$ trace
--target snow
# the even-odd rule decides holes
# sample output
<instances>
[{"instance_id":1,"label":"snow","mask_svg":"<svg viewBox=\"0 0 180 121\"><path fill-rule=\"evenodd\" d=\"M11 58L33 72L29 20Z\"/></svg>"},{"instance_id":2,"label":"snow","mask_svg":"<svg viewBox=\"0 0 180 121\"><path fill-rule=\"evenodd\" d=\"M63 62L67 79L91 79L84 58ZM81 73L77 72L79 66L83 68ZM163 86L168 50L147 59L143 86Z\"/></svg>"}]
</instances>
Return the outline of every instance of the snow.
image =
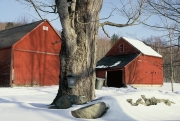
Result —
<instances>
[{"instance_id":1,"label":"snow","mask_svg":"<svg viewBox=\"0 0 180 121\"><path fill-rule=\"evenodd\" d=\"M103 87L102 90L96 90L96 97L98 100L87 103L86 105L88 105L102 101L106 103L106 105L110 107L107 111L107 113L100 118L96 119L79 119L75 118L71 115L71 111L79 108L85 105L74 105L68 109L48 109L49 105L52 101L56 95L59 86L35 87L26 87L0 88L0 120L3 121L95 121L93 120L102 121L129 121L140 120L145 121L152 120L156 120L160 121L165 120L180 120L180 84L174 83L174 92L171 92L171 83L164 83L164 87L138 87L137 89L131 86L126 87L128 88L123 88ZM133 102L142 96L140 95L144 95L148 98L154 97L159 98L168 99L176 103L169 106L165 105L164 103L160 103L156 105L150 106L139 105L137 106L132 106L125 100L130 98L133 99Z\"/></svg>"},{"instance_id":2,"label":"snow","mask_svg":"<svg viewBox=\"0 0 180 121\"><path fill-rule=\"evenodd\" d=\"M128 38L124 37L121 37L124 39L133 46L141 52L146 55L149 55L158 57L162 57L160 54L155 51L150 47L145 44L141 41Z\"/></svg>"},{"instance_id":3,"label":"snow","mask_svg":"<svg viewBox=\"0 0 180 121\"><path fill-rule=\"evenodd\" d=\"M110 66L101 65L96 67L97 68L104 68L113 67L118 65L122 62L120 61L119 61L114 64Z\"/></svg>"}]
</instances>

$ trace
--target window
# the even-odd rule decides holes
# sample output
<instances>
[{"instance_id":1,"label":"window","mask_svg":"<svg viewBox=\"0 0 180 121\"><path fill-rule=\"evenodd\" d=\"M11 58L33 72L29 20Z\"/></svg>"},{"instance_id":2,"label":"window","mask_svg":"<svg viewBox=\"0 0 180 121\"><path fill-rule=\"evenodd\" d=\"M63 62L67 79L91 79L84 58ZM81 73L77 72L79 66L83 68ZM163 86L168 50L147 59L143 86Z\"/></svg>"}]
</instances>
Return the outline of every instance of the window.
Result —
<instances>
[{"instance_id":1,"label":"window","mask_svg":"<svg viewBox=\"0 0 180 121\"><path fill-rule=\"evenodd\" d=\"M125 45L121 44L119 46L119 51L120 53L124 52L124 46Z\"/></svg>"}]
</instances>

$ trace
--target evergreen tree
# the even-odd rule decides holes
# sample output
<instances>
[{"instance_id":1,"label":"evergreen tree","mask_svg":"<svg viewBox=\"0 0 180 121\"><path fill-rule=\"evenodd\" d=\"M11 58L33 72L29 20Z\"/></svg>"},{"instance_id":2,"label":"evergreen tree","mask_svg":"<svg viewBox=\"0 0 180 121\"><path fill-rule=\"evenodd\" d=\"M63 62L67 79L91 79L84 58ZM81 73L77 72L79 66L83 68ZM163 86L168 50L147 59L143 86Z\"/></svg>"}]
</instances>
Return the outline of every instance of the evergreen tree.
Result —
<instances>
[{"instance_id":1,"label":"evergreen tree","mask_svg":"<svg viewBox=\"0 0 180 121\"><path fill-rule=\"evenodd\" d=\"M112 47L119 39L119 36L117 34L113 34L111 38L111 43Z\"/></svg>"}]
</instances>

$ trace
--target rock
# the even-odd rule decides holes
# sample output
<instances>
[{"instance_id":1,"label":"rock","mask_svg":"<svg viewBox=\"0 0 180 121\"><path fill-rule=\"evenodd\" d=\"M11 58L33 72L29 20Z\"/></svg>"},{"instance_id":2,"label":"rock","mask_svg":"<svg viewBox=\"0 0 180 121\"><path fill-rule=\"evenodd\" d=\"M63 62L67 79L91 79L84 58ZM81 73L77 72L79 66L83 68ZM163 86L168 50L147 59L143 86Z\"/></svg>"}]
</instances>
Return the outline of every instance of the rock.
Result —
<instances>
[{"instance_id":1,"label":"rock","mask_svg":"<svg viewBox=\"0 0 180 121\"><path fill-rule=\"evenodd\" d=\"M167 99L164 103L169 106L171 106L171 103L169 99Z\"/></svg>"},{"instance_id":2,"label":"rock","mask_svg":"<svg viewBox=\"0 0 180 121\"><path fill-rule=\"evenodd\" d=\"M132 103L132 99L127 99L126 101L130 103Z\"/></svg>"},{"instance_id":3,"label":"rock","mask_svg":"<svg viewBox=\"0 0 180 121\"><path fill-rule=\"evenodd\" d=\"M140 104L142 104L148 106L153 105L157 105L157 103L161 103L162 102L169 106L171 106L172 102L174 104L176 104L168 99L156 99L155 97L147 98L146 99L145 95L141 95L142 99L140 98L135 102L137 103L133 103L132 100L133 99L127 99L127 103L128 101L132 106L136 106ZM143 98L144 102L142 100Z\"/></svg>"},{"instance_id":4,"label":"rock","mask_svg":"<svg viewBox=\"0 0 180 121\"><path fill-rule=\"evenodd\" d=\"M158 102L156 98L154 97L152 97L151 100L151 105L157 105Z\"/></svg>"},{"instance_id":5,"label":"rock","mask_svg":"<svg viewBox=\"0 0 180 121\"><path fill-rule=\"evenodd\" d=\"M145 99L146 98L145 95L141 95L142 99Z\"/></svg>"},{"instance_id":6,"label":"rock","mask_svg":"<svg viewBox=\"0 0 180 121\"><path fill-rule=\"evenodd\" d=\"M109 108L107 108L105 103L104 102L100 102L86 107L84 107L74 111L71 111L71 113L74 117L79 118L94 119L101 117L105 112L106 114L106 110Z\"/></svg>"},{"instance_id":7,"label":"rock","mask_svg":"<svg viewBox=\"0 0 180 121\"><path fill-rule=\"evenodd\" d=\"M71 107L72 105L71 100L69 96L62 96L55 102L55 106L59 109L66 109Z\"/></svg>"},{"instance_id":8,"label":"rock","mask_svg":"<svg viewBox=\"0 0 180 121\"><path fill-rule=\"evenodd\" d=\"M138 104L139 103L134 103L133 104L132 99L128 99L125 101L129 102L132 106L137 106Z\"/></svg>"},{"instance_id":9,"label":"rock","mask_svg":"<svg viewBox=\"0 0 180 121\"><path fill-rule=\"evenodd\" d=\"M132 106L138 106L138 104L136 103L131 103Z\"/></svg>"},{"instance_id":10,"label":"rock","mask_svg":"<svg viewBox=\"0 0 180 121\"><path fill-rule=\"evenodd\" d=\"M140 105L138 104L146 105L142 100L140 97L136 102L136 104L137 104Z\"/></svg>"},{"instance_id":11,"label":"rock","mask_svg":"<svg viewBox=\"0 0 180 121\"><path fill-rule=\"evenodd\" d=\"M145 100L145 102L146 106L150 106L151 104L151 98L150 100L149 98Z\"/></svg>"}]
</instances>

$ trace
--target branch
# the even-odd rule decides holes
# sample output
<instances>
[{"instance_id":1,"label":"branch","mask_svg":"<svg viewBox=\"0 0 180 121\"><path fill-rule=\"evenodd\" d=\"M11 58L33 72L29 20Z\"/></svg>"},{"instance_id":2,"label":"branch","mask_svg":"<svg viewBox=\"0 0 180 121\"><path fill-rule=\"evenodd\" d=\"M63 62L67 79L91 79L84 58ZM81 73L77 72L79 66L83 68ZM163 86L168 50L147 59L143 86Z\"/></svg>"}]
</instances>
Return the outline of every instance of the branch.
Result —
<instances>
[{"instance_id":1,"label":"branch","mask_svg":"<svg viewBox=\"0 0 180 121\"><path fill-rule=\"evenodd\" d=\"M106 25L118 27L126 27L127 26L138 25L142 23L140 22L136 24L134 23L138 22L138 20L142 14L142 8L144 4L144 0L140 3L139 4L139 10L138 11L134 13L134 9L133 11L134 15L133 13L132 17L129 17L126 13L124 9L123 10L126 15L126 16L128 19L126 23L127 24L119 24L108 21L106 21L102 23L100 23L100 26L105 26ZM132 22L129 21L133 20L132 21ZM147 20L146 18L145 20Z\"/></svg>"},{"instance_id":2,"label":"branch","mask_svg":"<svg viewBox=\"0 0 180 121\"><path fill-rule=\"evenodd\" d=\"M147 24L143 22L141 23L144 25L152 28L163 29L170 29L175 31L180 32L180 30L173 28L167 27L169 28L165 27L158 26L152 25Z\"/></svg>"},{"instance_id":3,"label":"branch","mask_svg":"<svg viewBox=\"0 0 180 121\"><path fill-rule=\"evenodd\" d=\"M43 20L42 16L41 16L36 7L36 6L32 0L30 0L30 2L33 6L35 10L41 19Z\"/></svg>"},{"instance_id":4,"label":"branch","mask_svg":"<svg viewBox=\"0 0 180 121\"><path fill-rule=\"evenodd\" d=\"M102 28L102 29L104 33L105 33L108 38L110 38L110 37L106 31L105 30L103 25Z\"/></svg>"},{"instance_id":5,"label":"branch","mask_svg":"<svg viewBox=\"0 0 180 121\"><path fill-rule=\"evenodd\" d=\"M148 0L149 5L161 15L166 17L167 18L172 20L178 23L180 23L178 20L180 19L176 19L169 16L171 15L168 16L164 13L161 12L161 8L160 10L157 8L161 7L162 9L167 9L165 10L169 9L167 7L165 8L165 6L162 6L158 4L154 3L151 3L153 2ZM164 2L167 4L165 1ZM169 4L168 3L168 5L169 5ZM178 12L179 14L179 11ZM174 16L173 15L173 17L174 17Z\"/></svg>"}]
</instances>

